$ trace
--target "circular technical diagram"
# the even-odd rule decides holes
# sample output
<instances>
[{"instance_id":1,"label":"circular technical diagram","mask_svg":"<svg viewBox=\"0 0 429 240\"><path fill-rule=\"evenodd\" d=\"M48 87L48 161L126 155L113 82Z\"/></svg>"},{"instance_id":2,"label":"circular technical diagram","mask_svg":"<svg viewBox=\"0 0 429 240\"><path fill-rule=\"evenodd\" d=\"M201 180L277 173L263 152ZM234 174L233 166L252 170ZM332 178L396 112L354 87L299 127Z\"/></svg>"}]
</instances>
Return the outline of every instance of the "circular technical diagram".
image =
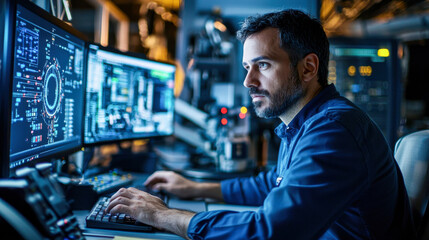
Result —
<instances>
[{"instance_id":1,"label":"circular technical diagram","mask_svg":"<svg viewBox=\"0 0 429 240\"><path fill-rule=\"evenodd\" d=\"M43 91L42 98L44 105L44 116L50 119L55 119L55 115L59 112L61 108L62 92L62 80L59 69L58 65L54 60L54 64L45 66L45 69L47 69L43 77Z\"/></svg>"}]
</instances>

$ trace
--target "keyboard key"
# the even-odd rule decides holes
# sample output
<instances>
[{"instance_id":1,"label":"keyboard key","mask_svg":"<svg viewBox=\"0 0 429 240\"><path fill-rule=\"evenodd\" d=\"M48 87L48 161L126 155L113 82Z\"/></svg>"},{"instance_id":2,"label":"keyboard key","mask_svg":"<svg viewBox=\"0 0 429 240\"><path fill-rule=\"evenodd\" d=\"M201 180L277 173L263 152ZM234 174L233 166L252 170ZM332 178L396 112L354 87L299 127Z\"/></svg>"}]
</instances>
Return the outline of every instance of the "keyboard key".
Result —
<instances>
[{"instance_id":1,"label":"keyboard key","mask_svg":"<svg viewBox=\"0 0 429 240\"><path fill-rule=\"evenodd\" d=\"M97 215L96 213L92 213L89 217L90 220L95 220Z\"/></svg>"},{"instance_id":2,"label":"keyboard key","mask_svg":"<svg viewBox=\"0 0 429 240\"><path fill-rule=\"evenodd\" d=\"M124 223L124 220L126 215L124 214L120 214L118 217L118 222L120 223Z\"/></svg>"}]
</instances>

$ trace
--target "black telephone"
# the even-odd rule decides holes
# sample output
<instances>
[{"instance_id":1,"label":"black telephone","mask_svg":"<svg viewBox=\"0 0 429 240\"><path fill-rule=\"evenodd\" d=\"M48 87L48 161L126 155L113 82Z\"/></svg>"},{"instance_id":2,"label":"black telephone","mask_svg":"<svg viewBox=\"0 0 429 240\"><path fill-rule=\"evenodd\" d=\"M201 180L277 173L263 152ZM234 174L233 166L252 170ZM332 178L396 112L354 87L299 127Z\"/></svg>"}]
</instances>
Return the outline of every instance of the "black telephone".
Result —
<instances>
[{"instance_id":1,"label":"black telephone","mask_svg":"<svg viewBox=\"0 0 429 240\"><path fill-rule=\"evenodd\" d=\"M84 239L83 235L76 219L72 212L70 207L67 202L60 186L55 178L50 172L51 164L39 164L34 168L23 168L16 172L17 178L0 180L0 209L5 209L8 205L9 215L0 214L0 222L3 221L7 226L2 228L1 232L7 236L15 235L23 239L38 239ZM35 232L29 236L28 232Z\"/></svg>"}]
</instances>

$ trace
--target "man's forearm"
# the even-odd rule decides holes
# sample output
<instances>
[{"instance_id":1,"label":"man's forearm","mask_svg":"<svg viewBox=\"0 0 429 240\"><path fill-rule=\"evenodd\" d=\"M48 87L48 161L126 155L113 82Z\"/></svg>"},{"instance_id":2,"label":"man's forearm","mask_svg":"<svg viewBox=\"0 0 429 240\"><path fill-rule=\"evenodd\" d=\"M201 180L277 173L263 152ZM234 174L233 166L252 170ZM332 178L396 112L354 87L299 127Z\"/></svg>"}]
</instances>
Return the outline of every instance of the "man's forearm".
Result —
<instances>
[{"instance_id":1,"label":"man's forearm","mask_svg":"<svg viewBox=\"0 0 429 240\"><path fill-rule=\"evenodd\" d=\"M168 209L166 210L160 211L155 215L154 224L155 227L171 232L180 236L188 240L187 232L189 224L192 218L196 213L188 211L175 209Z\"/></svg>"},{"instance_id":2,"label":"man's forearm","mask_svg":"<svg viewBox=\"0 0 429 240\"><path fill-rule=\"evenodd\" d=\"M187 232L190 222L192 218L196 213L188 211L176 209L165 209L167 210L158 211L155 215L153 221L153 225L158 228L171 232L187 239L188 239ZM195 197L212 198L223 202L223 198L220 183L195 183L193 187L191 187L192 191L192 196Z\"/></svg>"},{"instance_id":3,"label":"man's forearm","mask_svg":"<svg viewBox=\"0 0 429 240\"><path fill-rule=\"evenodd\" d=\"M216 200L223 201L223 197L220 183L198 183L195 189L195 197L200 197L216 199Z\"/></svg>"}]
</instances>

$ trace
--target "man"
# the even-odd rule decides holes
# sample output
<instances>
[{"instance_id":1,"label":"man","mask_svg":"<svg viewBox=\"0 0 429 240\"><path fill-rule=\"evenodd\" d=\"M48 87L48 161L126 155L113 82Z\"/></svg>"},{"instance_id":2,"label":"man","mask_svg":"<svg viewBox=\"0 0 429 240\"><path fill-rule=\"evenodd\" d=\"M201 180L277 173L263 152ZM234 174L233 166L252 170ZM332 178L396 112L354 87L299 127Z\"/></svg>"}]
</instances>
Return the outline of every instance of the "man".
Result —
<instances>
[{"instance_id":1,"label":"man","mask_svg":"<svg viewBox=\"0 0 429 240\"><path fill-rule=\"evenodd\" d=\"M184 198L199 197L209 197L230 203L256 205L260 206L256 212L211 211L198 213L170 209L159 199L133 188L122 189L113 196L107 210L113 213L124 212L143 222L190 239L327 239L414 239L415 235L406 192L401 174L383 135L367 115L349 101L339 95L334 86L327 83L327 72L329 52L329 43L320 23L300 11L288 10L247 18L237 36L243 43L243 65L247 72L244 84L249 90L257 115L266 118L279 117L283 122L274 131L282 139L276 168L268 172L260 173L257 177L228 180L217 183L196 183L171 172L157 172L148 178L145 184L155 189L160 189Z\"/></svg>"}]
</instances>

